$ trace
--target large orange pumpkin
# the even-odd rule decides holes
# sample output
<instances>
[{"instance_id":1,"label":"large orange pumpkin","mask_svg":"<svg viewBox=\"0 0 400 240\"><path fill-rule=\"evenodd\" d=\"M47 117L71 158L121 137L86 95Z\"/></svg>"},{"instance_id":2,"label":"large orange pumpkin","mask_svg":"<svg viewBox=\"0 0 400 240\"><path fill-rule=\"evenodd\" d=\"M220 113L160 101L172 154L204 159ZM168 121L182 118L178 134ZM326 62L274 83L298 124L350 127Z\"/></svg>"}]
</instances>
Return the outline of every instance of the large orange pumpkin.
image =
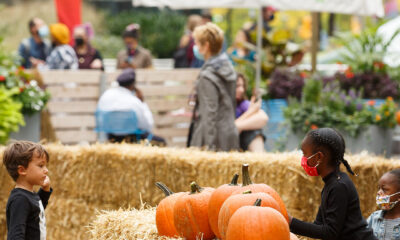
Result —
<instances>
[{"instance_id":1,"label":"large orange pumpkin","mask_svg":"<svg viewBox=\"0 0 400 240\"><path fill-rule=\"evenodd\" d=\"M290 240L290 236L289 227L287 222L280 212L272 208L268 207L258 207L259 201L257 200L258 205L254 206L245 206L237 210L230 219L227 231L226 240L264 240L268 239L279 240Z\"/></svg>"},{"instance_id":2,"label":"large orange pumpkin","mask_svg":"<svg viewBox=\"0 0 400 240\"><path fill-rule=\"evenodd\" d=\"M211 225L212 230L217 237L217 238L221 239L221 236L218 229L218 218L221 206L227 198L231 196L232 193L236 190L240 188L240 187L237 183L239 175L235 174L230 184L225 184L219 187L215 190L211 196L208 207L208 212L210 227Z\"/></svg>"},{"instance_id":3,"label":"large orange pumpkin","mask_svg":"<svg viewBox=\"0 0 400 240\"><path fill-rule=\"evenodd\" d=\"M159 236L174 237L179 236L179 235L174 225L174 217L173 212L174 206L178 198L184 194L183 192L179 193L174 193L166 186L162 182L157 182L156 185L164 192L166 196L158 205L156 209L156 224Z\"/></svg>"},{"instance_id":4,"label":"large orange pumpkin","mask_svg":"<svg viewBox=\"0 0 400 240\"><path fill-rule=\"evenodd\" d=\"M223 204L220 211L219 215L218 222L219 231L221 235L221 239L226 239L226 234L228 227L229 222L233 214L239 209L244 206L250 206L254 204L257 199L261 199L262 204L260 205L263 207L270 207L280 211L280 208L277 202L269 194L263 193L251 193L250 191L242 194L233 195L228 198Z\"/></svg>"},{"instance_id":5,"label":"large orange pumpkin","mask_svg":"<svg viewBox=\"0 0 400 240\"><path fill-rule=\"evenodd\" d=\"M179 197L175 204L174 209L174 221L175 227L178 232L180 236L188 240L196 240L197 238L207 240L212 240L215 236L210 226L208 218L208 204L211 196L215 188L202 188L198 186L195 182L191 182L191 191Z\"/></svg>"},{"instance_id":6,"label":"large orange pumpkin","mask_svg":"<svg viewBox=\"0 0 400 240\"><path fill-rule=\"evenodd\" d=\"M280 211L289 223L289 219L287 211L284 203L277 192L272 188L266 184L253 184L251 180L248 168L248 164L243 164L242 168L242 172L243 184L241 188L233 193L234 194L240 194L246 191L250 191L254 193L261 192L267 193L268 194L276 200L280 207Z\"/></svg>"},{"instance_id":7,"label":"large orange pumpkin","mask_svg":"<svg viewBox=\"0 0 400 240\"><path fill-rule=\"evenodd\" d=\"M295 234L291 233L290 234L290 240L300 240L298 238Z\"/></svg>"}]
</instances>

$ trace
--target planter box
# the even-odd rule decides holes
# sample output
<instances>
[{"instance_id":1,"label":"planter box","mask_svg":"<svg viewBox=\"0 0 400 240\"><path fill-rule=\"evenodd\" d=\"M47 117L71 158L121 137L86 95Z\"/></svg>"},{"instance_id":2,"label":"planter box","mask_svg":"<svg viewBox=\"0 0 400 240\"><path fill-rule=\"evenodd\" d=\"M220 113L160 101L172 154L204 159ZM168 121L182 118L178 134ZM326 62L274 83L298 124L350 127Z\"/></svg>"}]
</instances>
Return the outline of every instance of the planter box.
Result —
<instances>
[{"instance_id":1,"label":"planter box","mask_svg":"<svg viewBox=\"0 0 400 240\"><path fill-rule=\"evenodd\" d=\"M26 140L34 142L39 142L40 140L40 132L41 134L40 127L41 120L40 116L41 116L40 112L30 116L24 114L25 126L20 126L19 131L17 132L12 132L10 135L10 139L19 140Z\"/></svg>"},{"instance_id":2,"label":"planter box","mask_svg":"<svg viewBox=\"0 0 400 240\"><path fill-rule=\"evenodd\" d=\"M269 100L262 100L262 109L268 114L269 120L266 126L264 127L263 132L267 139L265 143L265 149L268 151L273 151L277 150L277 145L276 147L278 141L285 137L286 133L285 125L283 127L284 119L283 112L282 108L287 107L288 104L286 99L273 99Z\"/></svg>"},{"instance_id":3,"label":"planter box","mask_svg":"<svg viewBox=\"0 0 400 240\"><path fill-rule=\"evenodd\" d=\"M359 153L365 150L371 153L378 155L383 155L388 158L391 157L392 147L392 141L394 129L387 129L376 126L370 126L363 131L355 138L351 137L347 134L342 132L346 145L346 152L354 154ZM286 150L290 151L298 149L305 134L294 133L290 133L287 138L286 145Z\"/></svg>"}]
</instances>

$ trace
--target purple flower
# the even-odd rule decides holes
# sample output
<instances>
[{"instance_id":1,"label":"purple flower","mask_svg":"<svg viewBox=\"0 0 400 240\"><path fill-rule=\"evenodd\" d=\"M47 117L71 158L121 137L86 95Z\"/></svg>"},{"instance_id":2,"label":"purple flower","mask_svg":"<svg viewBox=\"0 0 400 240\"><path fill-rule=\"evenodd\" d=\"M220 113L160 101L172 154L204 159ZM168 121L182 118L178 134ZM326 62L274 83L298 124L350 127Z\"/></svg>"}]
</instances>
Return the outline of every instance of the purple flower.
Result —
<instances>
[{"instance_id":1,"label":"purple flower","mask_svg":"<svg viewBox=\"0 0 400 240\"><path fill-rule=\"evenodd\" d=\"M356 97L355 91L352 89L349 91L349 96L353 99L357 98Z\"/></svg>"},{"instance_id":2,"label":"purple flower","mask_svg":"<svg viewBox=\"0 0 400 240\"><path fill-rule=\"evenodd\" d=\"M346 100L346 95L343 93L341 93L340 96L341 100L344 100L342 101Z\"/></svg>"},{"instance_id":3,"label":"purple flower","mask_svg":"<svg viewBox=\"0 0 400 240\"><path fill-rule=\"evenodd\" d=\"M357 111L361 111L363 108L363 104L361 103L357 103L356 106Z\"/></svg>"}]
</instances>

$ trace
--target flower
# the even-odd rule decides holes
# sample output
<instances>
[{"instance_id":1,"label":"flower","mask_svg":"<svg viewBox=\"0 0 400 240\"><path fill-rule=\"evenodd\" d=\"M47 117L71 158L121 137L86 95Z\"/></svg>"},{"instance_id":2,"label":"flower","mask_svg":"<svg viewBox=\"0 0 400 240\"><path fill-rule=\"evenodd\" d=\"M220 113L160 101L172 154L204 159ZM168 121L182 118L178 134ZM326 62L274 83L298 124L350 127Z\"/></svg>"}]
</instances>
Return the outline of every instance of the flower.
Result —
<instances>
[{"instance_id":1,"label":"flower","mask_svg":"<svg viewBox=\"0 0 400 240\"><path fill-rule=\"evenodd\" d=\"M304 124L307 125L309 125L310 124L309 120L305 120Z\"/></svg>"},{"instance_id":2,"label":"flower","mask_svg":"<svg viewBox=\"0 0 400 240\"><path fill-rule=\"evenodd\" d=\"M314 124L312 124L311 127L312 130L318 129L318 126Z\"/></svg>"},{"instance_id":3,"label":"flower","mask_svg":"<svg viewBox=\"0 0 400 240\"><path fill-rule=\"evenodd\" d=\"M335 63L339 65L344 64L342 62L338 61Z\"/></svg>"},{"instance_id":4,"label":"flower","mask_svg":"<svg viewBox=\"0 0 400 240\"><path fill-rule=\"evenodd\" d=\"M376 122L377 121L380 121L381 119L381 117L378 113L375 117Z\"/></svg>"},{"instance_id":5,"label":"flower","mask_svg":"<svg viewBox=\"0 0 400 240\"><path fill-rule=\"evenodd\" d=\"M374 101L376 100L370 100L366 103L370 106L374 106L376 102Z\"/></svg>"},{"instance_id":6,"label":"flower","mask_svg":"<svg viewBox=\"0 0 400 240\"><path fill-rule=\"evenodd\" d=\"M393 101L393 99L390 95L388 98L387 96L387 101Z\"/></svg>"},{"instance_id":7,"label":"flower","mask_svg":"<svg viewBox=\"0 0 400 240\"><path fill-rule=\"evenodd\" d=\"M6 80L5 76L0 75L0 82L2 82Z\"/></svg>"},{"instance_id":8,"label":"flower","mask_svg":"<svg viewBox=\"0 0 400 240\"><path fill-rule=\"evenodd\" d=\"M348 78L353 78L354 77L354 73L353 73L350 71L346 71L345 75L347 79Z\"/></svg>"},{"instance_id":9,"label":"flower","mask_svg":"<svg viewBox=\"0 0 400 240\"><path fill-rule=\"evenodd\" d=\"M20 87L19 90L21 94L24 90L24 87Z\"/></svg>"},{"instance_id":10,"label":"flower","mask_svg":"<svg viewBox=\"0 0 400 240\"><path fill-rule=\"evenodd\" d=\"M382 69L383 68L385 64L379 61L380 62L375 62L373 63L374 67L379 68L377 69Z\"/></svg>"},{"instance_id":11,"label":"flower","mask_svg":"<svg viewBox=\"0 0 400 240\"><path fill-rule=\"evenodd\" d=\"M356 106L357 111L361 111L363 108L363 104L361 103L357 103Z\"/></svg>"},{"instance_id":12,"label":"flower","mask_svg":"<svg viewBox=\"0 0 400 240\"><path fill-rule=\"evenodd\" d=\"M390 112L389 111L385 111L384 115L385 113L385 116L389 116L390 114Z\"/></svg>"},{"instance_id":13,"label":"flower","mask_svg":"<svg viewBox=\"0 0 400 240\"><path fill-rule=\"evenodd\" d=\"M301 73L300 71L300 75L302 78L306 78L307 77L307 73L303 71Z\"/></svg>"}]
</instances>

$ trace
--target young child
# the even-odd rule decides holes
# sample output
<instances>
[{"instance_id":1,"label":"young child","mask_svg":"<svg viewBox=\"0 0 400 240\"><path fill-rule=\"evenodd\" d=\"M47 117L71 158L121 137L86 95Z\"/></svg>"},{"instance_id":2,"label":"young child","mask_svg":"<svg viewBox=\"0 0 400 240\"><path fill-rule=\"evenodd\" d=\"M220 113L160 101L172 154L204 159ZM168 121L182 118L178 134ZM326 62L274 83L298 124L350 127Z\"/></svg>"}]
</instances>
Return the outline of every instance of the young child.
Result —
<instances>
[{"instance_id":1,"label":"young child","mask_svg":"<svg viewBox=\"0 0 400 240\"><path fill-rule=\"evenodd\" d=\"M358 194L354 184L346 173L340 171L340 164L344 165L349 173L354 174L348 162L344 159L345 145L343 137L336 130L329 128L320 128L309 132L304 139L301 146L303 156L301 160L301 164L305 171L310 176L320 176L323 180L325 185L322 191L321 204L316 219L313 223L304 222L300 220L290 217L290 229L293 233L311 238L328 240L371 240L375 238L371 229L367 228L367 223L361 213Z\"/></svg>"},{"instance_id":2,"label":"young child","mask_svg":"<svg viewBox=\"0 0 400 240\"><path fill-rule=\"evenodd\" d=\"M385 173L380 179L378 183L378 191L377 195L376 200L378 206L381 210L375 212L371 214L367 221L369 226L373 231L376 237L380 240L400 240L400 204L396 204L400 201L400 168L392 171Z\"/></svg>"},{"instance_id":3,"label":"young child","mask_svg":"<svg viewBox=\"0 0 400 240\"><path fill-rule=\"evenodd\" d=\"M12 190L7 203L6 210L7 228L8 232L7 239L12 240L16 239L35 240L46 240L46 228L44 210L48 204L48 200L51 194L50 181L49 177L47 176L48 170L46 166L49 160L49 156L46 150L40 145L32 142L24 141L17 141L8 146L4 151L3 162L9 174L16 183L16 187ZM42 186L38 193L32 191L35 185Z\"/></svg>"}]
</instances>

